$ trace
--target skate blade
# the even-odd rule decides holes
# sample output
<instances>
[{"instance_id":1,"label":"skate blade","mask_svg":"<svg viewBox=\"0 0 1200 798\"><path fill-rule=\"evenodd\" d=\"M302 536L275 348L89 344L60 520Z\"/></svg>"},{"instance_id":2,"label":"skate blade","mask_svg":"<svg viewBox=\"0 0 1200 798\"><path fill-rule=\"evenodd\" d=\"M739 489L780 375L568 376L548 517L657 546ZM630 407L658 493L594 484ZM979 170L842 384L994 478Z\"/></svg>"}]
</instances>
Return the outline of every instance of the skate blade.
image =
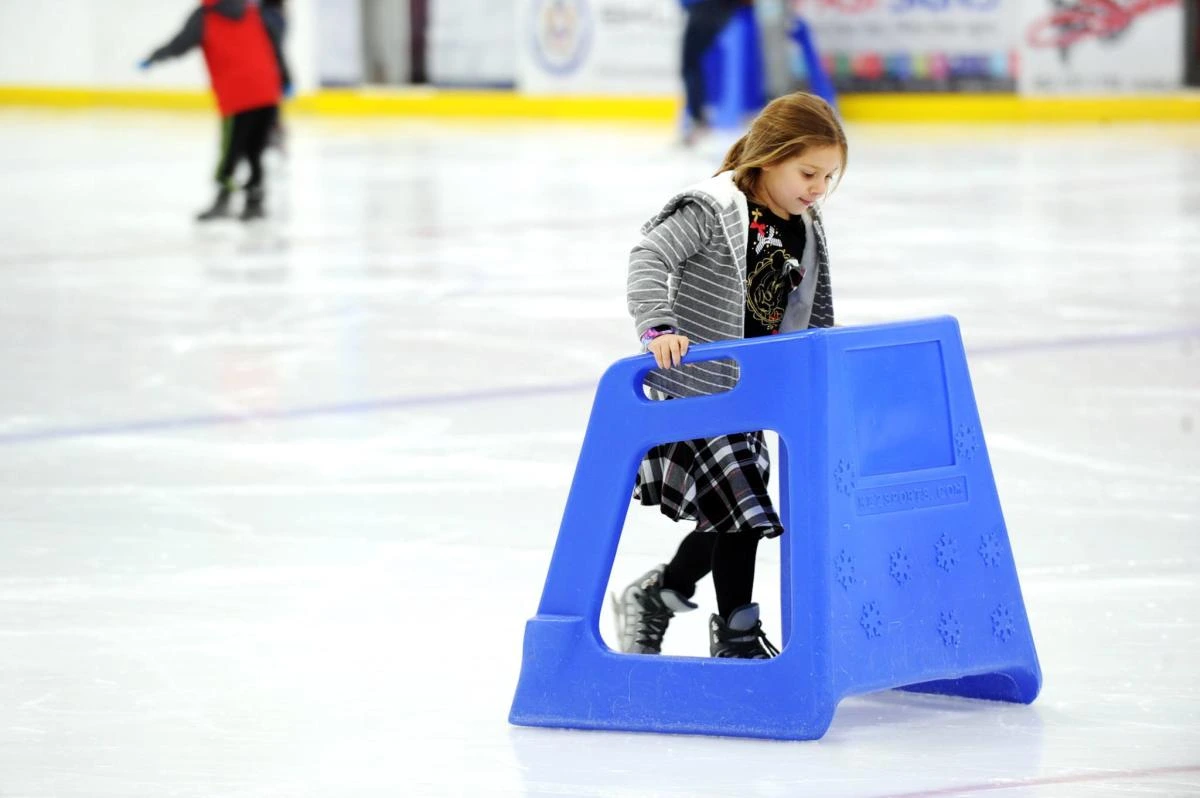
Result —
<instances>
[{"instance_id":1,"label":"skate blade","mask_svg":"<svg viewBox=\"0 0 1200 798\"><path fill-rule=\"evenodd\" d=\"M624 633L625 621L623 608L620 599L616 593L610 591L610 604L612 609L617 637L617 649L626 654L624 643L625 635Z\"/></svg>"}]
</instances>

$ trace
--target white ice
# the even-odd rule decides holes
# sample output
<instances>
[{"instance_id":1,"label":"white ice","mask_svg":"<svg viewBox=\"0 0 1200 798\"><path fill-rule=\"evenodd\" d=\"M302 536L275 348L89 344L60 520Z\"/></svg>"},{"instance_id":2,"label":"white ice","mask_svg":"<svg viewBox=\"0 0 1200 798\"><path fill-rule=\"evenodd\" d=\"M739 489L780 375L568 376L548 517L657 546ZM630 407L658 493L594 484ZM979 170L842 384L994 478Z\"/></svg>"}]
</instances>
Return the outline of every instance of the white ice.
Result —
<instances>
[{"instance_id":1,"label":"white ice","mask_svg":"<svg viewBox=\"0 0 1200 798\"><path fill-rule=\"evenodd\" d=\"M852 126L849 170L826 209L839 322L850 325L952 313L961 322L987 441L1046 682L1030 707L892 692L845 700L823 740L806 743L518 728L507 724L526 620L535 612L598 374L635 344L623 297L626 256L638 227L674 189L712 172L723 142L684 152L663 128L292 118L286 163L272 155L268 223L195 226L189 218L206 200L218 129L207 114L2 111L0 120L0 795L6 798L163 798L349 796L1182 796L1200 792L1200 126L946 127ZM635 506L615 562L614 585L668 556L682 530ZM777 547L766 545L758 591L766 614L778 624ZM671 628L670 651L703 654L703 621L696 612Z\"/></svg>"}]
</instances>

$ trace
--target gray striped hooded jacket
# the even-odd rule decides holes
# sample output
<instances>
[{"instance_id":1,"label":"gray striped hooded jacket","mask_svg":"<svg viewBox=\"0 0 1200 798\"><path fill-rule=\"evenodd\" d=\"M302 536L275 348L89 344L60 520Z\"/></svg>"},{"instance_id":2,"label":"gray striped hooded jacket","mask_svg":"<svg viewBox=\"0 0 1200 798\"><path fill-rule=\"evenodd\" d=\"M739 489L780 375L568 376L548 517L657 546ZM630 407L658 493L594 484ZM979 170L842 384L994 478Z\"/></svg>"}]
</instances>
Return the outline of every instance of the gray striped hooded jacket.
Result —
<instances>
[{"instance_id":1,"label":"gray striped hooded jacket","mask_svg":"<svg viewBox=\"0 0 1200 798\"><path fill-rule=\"evenodd\" d=\"M660 325L670 325L695 344L744 337L746 263L749 220L746 196L733 183L733 171L727 171L680 191L641 230L643 238L631 251L627 288L628 306L639 336L648 329ZM807 242L800 263L805 275L800 285L790 293L780 332L833 326L834 321L826 244L819 211L814 207L804 215ZM738 376L736 362L719 360L650 372L647 384L673 396L708 395L733 388Z\"/></svg>"}]
</instances>

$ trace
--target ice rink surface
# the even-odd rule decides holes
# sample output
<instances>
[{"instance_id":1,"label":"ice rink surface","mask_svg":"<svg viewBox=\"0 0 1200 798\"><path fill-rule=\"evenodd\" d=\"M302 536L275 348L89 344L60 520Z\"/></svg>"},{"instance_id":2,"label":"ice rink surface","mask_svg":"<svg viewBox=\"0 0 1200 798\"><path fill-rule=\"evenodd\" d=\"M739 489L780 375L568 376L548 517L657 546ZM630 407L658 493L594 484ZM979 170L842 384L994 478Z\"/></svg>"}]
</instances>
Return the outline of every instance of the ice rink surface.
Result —
<instances>
[{"instance_id":1,"label":"ice rink surface","mask_svg":"<svg viewBox=\"0 0 1200 798\"><path fill-rule=\"evenodd\" d=\"M2 798L261 798L423 796L1200 796L1200 126L942 127L852 126L849 170L825 209L838 322L853 325L951 313L961 324L988 446L1046 682L1030 707L891 692L845 700L823 740L805 743L516 728L507 724L526 619L534 615L598 375L637 346L624 303L625 262L639 226L675 189L713 172L724 142L680 150L667 130L596 125L292 118L286 162L272 155L268 223L195 226L190 216L207 202L218 130L209 114L0 111L0 782ZM638 506L631 510L612 577L616 587L668 557L683 529ZM672 626L667 652L702 655L711 586L698 593L706 607ZM757 594L778 643L778 546L764 545Z\"/></svg>"}]
</instances>

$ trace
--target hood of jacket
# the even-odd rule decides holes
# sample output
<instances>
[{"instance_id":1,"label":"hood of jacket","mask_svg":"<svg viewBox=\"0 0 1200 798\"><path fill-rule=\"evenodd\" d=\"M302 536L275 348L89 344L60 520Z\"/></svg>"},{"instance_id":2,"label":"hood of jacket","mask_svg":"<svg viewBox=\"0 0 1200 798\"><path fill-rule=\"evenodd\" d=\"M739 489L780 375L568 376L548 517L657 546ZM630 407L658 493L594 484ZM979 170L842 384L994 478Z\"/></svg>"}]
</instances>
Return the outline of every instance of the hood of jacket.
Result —
<instances>
[{"instance_id":1,"label":"hood of jacket","mask_svg":"<svg viewBox=\"0 0 1200 798\"><path fill-rule=\"evenodd\" d=\"M223 16L235 20L241 19L245 15L247 3L247 0L203 0L203 5L206 10L210 10Z\"/></svg>"},{"instance_id":2,"label":"hood of jacket","mask_svg":"<svg viewBox=\"0 0 1200 798\"><path fill-rule=\"evenodd\" d=\"M739 216L746 217L748 225L748 215L745 209L745 198L737 188L733 181L733 171L725 171L687 187L671 198L656 215L645 223L641 229L643 236L660 224L684 203L690 201L699 201L706 205L719 218L723 210L735 204L741 204Z\"/></svg>"}]
</instances>

